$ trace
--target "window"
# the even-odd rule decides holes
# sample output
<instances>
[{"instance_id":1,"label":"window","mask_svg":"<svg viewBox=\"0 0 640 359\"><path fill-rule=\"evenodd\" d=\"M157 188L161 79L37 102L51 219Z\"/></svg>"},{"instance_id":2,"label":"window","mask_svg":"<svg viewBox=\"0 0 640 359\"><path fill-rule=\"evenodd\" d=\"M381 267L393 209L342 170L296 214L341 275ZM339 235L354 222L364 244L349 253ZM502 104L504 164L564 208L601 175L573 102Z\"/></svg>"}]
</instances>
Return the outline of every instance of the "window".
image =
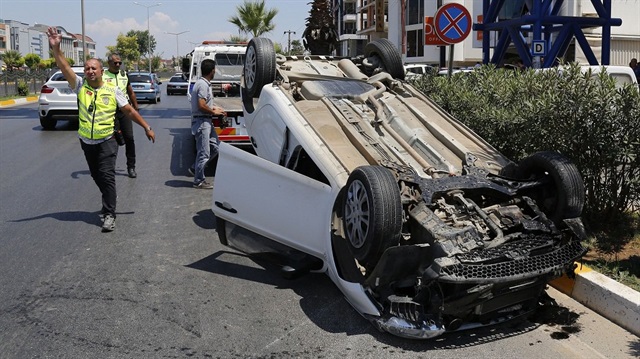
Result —
<instances>
[{"instance_id":1,"label":"window","mask_svg":"<svg viewBox=\"0 0 640 359\"><path fill-rule=\"evenodd\" d=\"M420 57L424 56L424 38L423 29L419 29L421 30L407 31L407 57Z\"/></svg>"},{"instance_id":2,"label":"window","mask_svg":"<svg viewBox=\"0 0 640 359\"><path fill-rule=\"evenodd\" d=\"M424 19L424 4L423 0L408 0L406 7L406 25L418 24L422 24L424 22L423 17Z\"/></svg>"}]
</instances>

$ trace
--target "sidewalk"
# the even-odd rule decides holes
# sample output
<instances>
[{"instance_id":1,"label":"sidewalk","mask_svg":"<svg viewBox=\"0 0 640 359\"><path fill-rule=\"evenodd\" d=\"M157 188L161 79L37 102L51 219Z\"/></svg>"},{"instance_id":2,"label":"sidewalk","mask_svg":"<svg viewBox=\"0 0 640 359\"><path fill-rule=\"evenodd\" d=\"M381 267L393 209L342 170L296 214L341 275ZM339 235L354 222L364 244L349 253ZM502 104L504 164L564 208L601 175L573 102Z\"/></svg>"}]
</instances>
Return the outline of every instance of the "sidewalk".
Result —
<instances>
[{"instance_id":1,"label":"sidewalk","mask_svg":"<svg viewBox=\"0 0 640 359\"><path fill-rule=\"evenodd\" d=\"M9 107L11 106L24 104L32 102L38 101L39 96L28 96L30 97L22 98L18 98L6 100L1 100L0 103L0 108Z\"/></svg>"},{"instance_id":2,"label":"sidewalk","mask_svg":"<svg viewBox=\"0 0 640 359\"><path fill-rule=\"evenodd\" d=\"M578 267L575 271L576 276L575 279L570 279L566 275L551 282L550 285L563 293L593 310L597 313L632 333L640 337L640 292L634 290L599 273L577 262Z\"/></svg>"}]
</instances>

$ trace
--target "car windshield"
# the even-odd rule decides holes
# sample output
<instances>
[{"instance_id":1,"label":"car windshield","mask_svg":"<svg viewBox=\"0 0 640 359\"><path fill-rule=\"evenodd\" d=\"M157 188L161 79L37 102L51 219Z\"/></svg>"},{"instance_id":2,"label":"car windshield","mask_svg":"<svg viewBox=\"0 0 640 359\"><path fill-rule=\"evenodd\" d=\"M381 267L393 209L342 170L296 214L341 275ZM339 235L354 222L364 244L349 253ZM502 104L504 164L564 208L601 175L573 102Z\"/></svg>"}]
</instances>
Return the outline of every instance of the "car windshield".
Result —
<instances>
[{"instance_id":1,"label":"car windshield","mask_svg":"<svg viewBox=\"0 0 640 359\"><path fill-rule=\"evenodd\" d=\"M67 81L63 73L56 73L51 77L50 81ZM75 73L82 78L84 77L84 73Z\"/></svg>"},{"instance_id":2,"label":"car windshield","mask_svg":"<svg viewBox=\"0 0 640 359\"><path fill-rule=\"evenodd\" d=\"M169 82L179 82L184 83L188 82L187 79L185 79L180 76L174 76L172 77L171 77Z\"/></svg>"},{"instance_id":3,"label":"car windshield","mask_svg":"<svg viewBox=\"0 0 640 359\"><path fill-rule=\"evenodd\" d=\"M139 83L141 82L146 83L150 83L151 81L151 77L148 75L129 75L129 82L135 82Z\"/></svg>"},{"instance_id":4,"label":"car windshield","mask_svg":"<svg viewBox=\"0 0 640 359\"><path fill-rule=\"evenodd\" d=\"M214 80L221 81L238 81L240 80L244 64L245 54L216 54L215 56L216 68L214 78Z\"/></svg>"}]
</instances>

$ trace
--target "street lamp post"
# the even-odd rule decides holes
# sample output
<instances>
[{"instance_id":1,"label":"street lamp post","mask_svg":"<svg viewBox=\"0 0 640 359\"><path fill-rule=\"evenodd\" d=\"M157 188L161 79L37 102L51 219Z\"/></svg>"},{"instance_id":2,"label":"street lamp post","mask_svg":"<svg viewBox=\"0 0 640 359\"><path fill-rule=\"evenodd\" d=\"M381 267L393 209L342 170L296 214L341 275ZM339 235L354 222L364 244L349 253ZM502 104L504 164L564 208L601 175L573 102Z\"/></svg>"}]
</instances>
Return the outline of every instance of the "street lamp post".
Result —
<instances>
[{"instance_id":1,"label":"street lamp post","mask_svg":"<svg viewBox=\"0 0 640 359\"><path fill-rule=\"evenodd\" d=\"M151 48L151 43L150 26L149 9L152 7L160 6L161 4L162 3L158 3L151 5L145 5L135 1L134 4L144 7L147 9L147 16L148 34L148 38L149 60L148 58L149 66L149 73L153 72L152 71L152 67L151 63L152 59Z\"/></svg>"},{"instance_id":2,"label":"street lamp post","mask_svg":"<svg viewBox=\"0 0 640 359\"><path fill-rule=\"evenodd\" d=\"M175 35L176 37L176 63L177 63L179 56L179 46L178 39L179 35L189 32L189 30L188 30L177 33L167 32L165 31L166 34Z\"/></svg>"}]
</instances>

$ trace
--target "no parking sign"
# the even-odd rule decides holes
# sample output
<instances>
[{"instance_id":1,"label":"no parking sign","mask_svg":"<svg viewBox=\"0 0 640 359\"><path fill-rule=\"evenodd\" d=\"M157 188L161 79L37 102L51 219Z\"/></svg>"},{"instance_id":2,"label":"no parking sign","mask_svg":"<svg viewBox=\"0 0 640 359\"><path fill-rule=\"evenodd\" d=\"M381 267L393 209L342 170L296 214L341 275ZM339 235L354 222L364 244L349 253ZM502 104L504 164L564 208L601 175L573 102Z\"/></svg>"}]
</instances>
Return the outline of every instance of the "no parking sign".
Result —
<instances>
[{"instance_id":1,"label":"no parking sign","mask_svg":"<svg viewBox=\"0 0 640 359\"><path fill-rule=\"evenodd\" d=\"M462 5L455 3L450 3L439 8L434 15L434 29L439 38L443 41L449 44L453 44L461 42L468 36L472 28L472 19L468 10Z\"/></svg>"}]
</instances>

